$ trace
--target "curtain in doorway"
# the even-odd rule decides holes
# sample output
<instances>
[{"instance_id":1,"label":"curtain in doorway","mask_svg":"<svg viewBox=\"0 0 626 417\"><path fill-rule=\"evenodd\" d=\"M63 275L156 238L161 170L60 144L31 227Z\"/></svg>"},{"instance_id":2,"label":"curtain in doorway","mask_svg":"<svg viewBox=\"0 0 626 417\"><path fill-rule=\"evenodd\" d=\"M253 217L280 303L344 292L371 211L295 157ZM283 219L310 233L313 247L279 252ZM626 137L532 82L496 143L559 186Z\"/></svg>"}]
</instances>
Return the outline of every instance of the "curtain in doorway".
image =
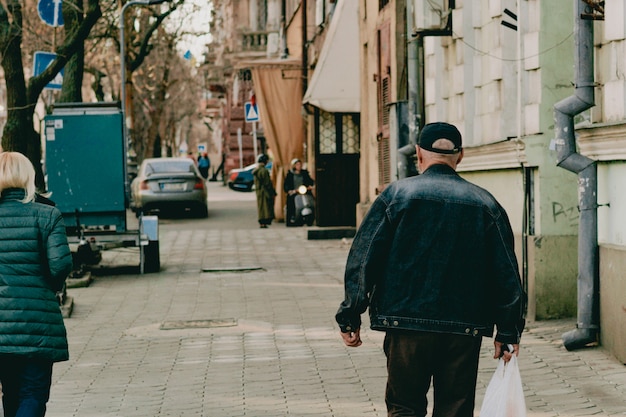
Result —
<instances>
[{"instance_id":1,"label":"curtain in doorway","mask_svg":"<svg viewBox=\"0 0 626 417\"><path fill-rule=\"evenodd\" d=\"M292 61L269 60L249 62L247 66L251 71L256 99L259 110L260 120L269 149L269 153L273 160L272 177L278 194L274 206L276 220L284 220L284 215L283 209L287 201L283 191L284 179L289 168L290 161L294 158L303 158L305 135L302 111L302 73L300 61Z\"/></svg>"}]
</instances>

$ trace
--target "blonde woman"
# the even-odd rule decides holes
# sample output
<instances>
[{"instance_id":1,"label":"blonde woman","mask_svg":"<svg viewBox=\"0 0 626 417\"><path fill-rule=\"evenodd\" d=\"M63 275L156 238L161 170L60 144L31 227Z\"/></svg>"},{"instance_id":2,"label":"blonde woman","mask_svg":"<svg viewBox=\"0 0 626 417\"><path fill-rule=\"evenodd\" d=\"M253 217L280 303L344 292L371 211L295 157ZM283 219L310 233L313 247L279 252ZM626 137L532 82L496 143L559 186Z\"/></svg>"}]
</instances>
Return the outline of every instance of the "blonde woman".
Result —
<instances>
[{"instance_id":1,"label":"blonde woman","mask_svg":"<svg viewBox=\"0 0 626 417\"><path fill-rule=\"evenodd\" d=\"M61 214L55 207L35 202L35 173L32 163L23 155L16 152L1 152L0 157L0 253L0 382L1 386L4 417L25 416L44 416L50 391L53 363L69 359L66 332L56 293L63 288L65 280L72 268L72 259Z\"/></svg>"}]
</instances>

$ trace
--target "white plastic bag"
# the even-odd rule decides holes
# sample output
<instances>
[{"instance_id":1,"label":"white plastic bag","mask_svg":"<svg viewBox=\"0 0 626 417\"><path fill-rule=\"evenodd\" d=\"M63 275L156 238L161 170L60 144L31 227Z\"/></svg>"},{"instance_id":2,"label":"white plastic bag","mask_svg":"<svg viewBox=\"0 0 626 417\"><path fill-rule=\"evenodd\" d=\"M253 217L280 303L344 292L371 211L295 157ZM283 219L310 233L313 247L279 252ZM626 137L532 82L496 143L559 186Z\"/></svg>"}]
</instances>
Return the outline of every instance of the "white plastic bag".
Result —
<instances>
[{"instance_id":1,"label":"white plastic bag","mask_svg":"<svg viewBox=\"0 0 626 417\"><path fill-rule=\"evenodd\" d=\"M526 408L521 378L517 361L517 357L514 354L509 362L505 363L503 359L499 359L499 362L495 372L491 379L486 391L480 412L480 417L526 417Z\"/></svg>"}]
</instances>

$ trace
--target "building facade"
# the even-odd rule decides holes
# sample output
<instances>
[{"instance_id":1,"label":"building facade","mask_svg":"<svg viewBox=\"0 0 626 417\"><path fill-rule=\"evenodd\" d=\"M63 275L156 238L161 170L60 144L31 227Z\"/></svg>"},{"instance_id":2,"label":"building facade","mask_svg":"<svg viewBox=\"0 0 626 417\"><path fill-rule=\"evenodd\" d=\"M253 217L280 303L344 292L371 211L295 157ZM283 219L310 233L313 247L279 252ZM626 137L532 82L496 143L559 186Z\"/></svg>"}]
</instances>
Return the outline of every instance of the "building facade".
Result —
<instances>
[{"instance_id":1,"label":"building facade","mask_svg":"<svg viewBox=\"0 0 626 417\"><path fill-rule=\"evenodd\" d=\"M529 294L528 318L533 320L578 316L578 326L600 340L624 361L626 353L623 348L626 324L624 279L617 276L618 267L624 264L623 223L617 216L625 186L617 180L623 173L624 69L624 7L622 2L566 1L452 1L390 1L373 0L363 2L360 12L361 74L361 185L358 212L361 217L384 185L398 178L403 143L416 141L410 128L434 121L446 121L458 126L464 137L465 157L459 168L461 175L491 191L505 207L511 219L525 287ZM568 126L560 126L555 108L569 105L573 101L585 101L584 109L569 118L576 136ZM587 186L591 179L568 168L571 159L584 160L588 166L597 165L597 190ZM591 211L597 210L597 238L584 227ZM572 136L574 158L565 158L563 132ZM401 103L408 100L408 129L403 129ZM595 300L588 308L590 317L581 317L581 306L587 298ZM585 85L590 86L592 99L578 99ZM582 194L597 196L597 203L585 204ZM592 54L580 51L590 36ZM581 74L591 71L591 80L581 81Z\"/></svg>"},{"instance_id":2,"label":"building facade","mask_svg":"<svg viewBox=\"0 0 626 417\"><path fill-rule=\"evenodd\" d=\"M289 154L304 158L311 172L319 177L316 199L329 218L341 218L344 209L353 213L339 223L357 225L378 194L392 181L415 174L414 148L419 130L427 122L445 121L456 125L464 136L465 157L458 170L462 176L491 191L507 210L514 230L521 273L529 296L528 319L537 320L577 316L578 327L563 337L567 347L575 348L598 341L613 351L618 358L626 361L626 282L620 273L626 262L626 223L623 219L624 197L626 110L625 67L626 9L622 1L544 0L359 0L292 0L280 2L278 57L228 63L223 67L251 69L253 90L258 96L265 79L260 77L260 69L276 68L282 80L301 79L290 89L299 89L303 101L290 104L288 120L301 119L303 138L291 131L280 133L285 117L269 132L279 157L278 187ZM249 1L224 0L230 7L232 34L244 14L240 8L255 9ZM357 181L334 187L346 198L334 197L326 173L333 172L331 178L351 177ZM317 218L319 226L336 226L319 214ZM270 111L267 96L260 113ZM343 168L338 173L329 168L335 163ZM349 87L358 78L358 92ZM225 86L232 95L236 83Z\"/></svg>"},{"instance_id":3,"label":"building facade","mask_svg":"<svg viewBox=\"0 0 626 417\"><path fill-rule=\"evenodd\" d=\"M224 98L224 103L218 103L219 109L212 110L221 116L211 120L213 131L222 133L222 170L224 179L232 168L239 168L254 163L257 155L265 150L265 146L262 122L255 126L246 121L245 105L253 100L254 92L251 73L248 68L240 66L241 62L279 56L281 45L280 39L281 21L281 0L215 0L213 4L214 9L211 29L213 40L210 45L205 67L207 82L209 89Z\"/></svg>"}]
</instances>

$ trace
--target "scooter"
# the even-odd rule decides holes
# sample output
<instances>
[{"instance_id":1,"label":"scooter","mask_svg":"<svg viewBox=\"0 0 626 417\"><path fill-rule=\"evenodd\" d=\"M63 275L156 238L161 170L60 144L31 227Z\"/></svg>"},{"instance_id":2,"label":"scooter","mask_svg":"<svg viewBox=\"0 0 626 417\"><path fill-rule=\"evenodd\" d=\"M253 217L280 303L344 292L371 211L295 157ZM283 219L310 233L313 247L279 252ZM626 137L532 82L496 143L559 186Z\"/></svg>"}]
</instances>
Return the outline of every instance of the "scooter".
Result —
<instances>
[{"instance_id":1,"label":"scooter","mask_svg":"<svg viewBox=\"0 0 626 417\"><path fill-rule=\"evenodd\" d=\"M295 225L301 225L305 224L308 226L312 226L315 218L314 213L314 199L312 194L306 186L302 185L298 187L294 200L295 210Z\"/></svg>"}]
</instances>

